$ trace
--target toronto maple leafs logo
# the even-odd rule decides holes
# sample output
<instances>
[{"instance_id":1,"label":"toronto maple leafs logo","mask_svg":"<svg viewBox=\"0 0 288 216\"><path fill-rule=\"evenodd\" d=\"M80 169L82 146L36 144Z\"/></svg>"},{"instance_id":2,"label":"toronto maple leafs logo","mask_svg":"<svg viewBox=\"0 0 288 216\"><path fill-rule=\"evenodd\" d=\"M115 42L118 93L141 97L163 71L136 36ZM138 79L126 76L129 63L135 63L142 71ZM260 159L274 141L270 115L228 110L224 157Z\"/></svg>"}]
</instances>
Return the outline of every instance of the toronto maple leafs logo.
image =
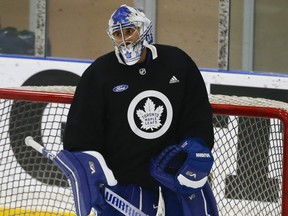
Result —
<instances>
[{"instance_id":1,"label":"toronto maple leafs logo","mask_svg":"<svg viewBox=\"0 0 288 216\"><path fill-rule=\"evenodd\" d=\"M158 91L152 90L148 90L138 94L131 102L128 108L127 115L128 122L131 129L134 133L140 137L147 139L154 139L159 137L163 135L169 128L171 124L173 116L173 110L170 102L168 98L162 93Z\"/></svg>"},{"instance_id":2,"label":"toronto maple leafs logo","mask_svg":"<svg viewBox=\"0 0 288 216\"><path fill-rule=\"evenodd\" d=\"M159 106L156 108L155 109L155 105L153 102L150 98L148 98L145 103L144 107L144 111L140 109L135 112L141 121L141 128L146 130L150 130L153 131L154 129L158 129L161 125L162 127L161 120L161 116L163 112L164 109L163 106Z\"/></svg>"},{"instance_id":3,"label":"toronto maple leafs logo","mask_svg":"<svg viewBox=\"0 0 288 216\"><path fill-rule=\"evenodd\" d=\"M125 53L125 55L127 58L131 58L132 54L131 56L132 53L128 51Z\"/></svg>"}]
</instances>

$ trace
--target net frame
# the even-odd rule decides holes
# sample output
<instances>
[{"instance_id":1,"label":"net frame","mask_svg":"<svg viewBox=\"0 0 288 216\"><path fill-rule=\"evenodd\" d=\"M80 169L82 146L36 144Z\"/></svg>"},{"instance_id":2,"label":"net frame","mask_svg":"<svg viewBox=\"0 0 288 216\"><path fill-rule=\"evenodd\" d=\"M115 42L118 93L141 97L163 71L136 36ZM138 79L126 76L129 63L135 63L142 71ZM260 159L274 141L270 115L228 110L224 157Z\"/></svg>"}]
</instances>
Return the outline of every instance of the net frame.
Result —
<instances>
[{"instance_id":1,"label":"net frame","mask_svg":"<svg viewBox=\"0 0 288 216\"><path fill-rule=\"evenodd\" d=\"M286 103L267 99L243 97L220 95L209 95L209 99L213 109L213 113L221 115L226 115L245 116L267 118L274 118L286 123L283 128L283 159L282 180L282 215L288 215L288 170L284 168L288 166L288 117L288 104ZM33 86L33 87L10 88L2 89L0 87L0 99L8 99L24 101L29 101L51 103L57 103L70 104L73 98L75 87L72 86L68 87L48 86L50 87L38 87Z\"/></svg>"}]
</instances>

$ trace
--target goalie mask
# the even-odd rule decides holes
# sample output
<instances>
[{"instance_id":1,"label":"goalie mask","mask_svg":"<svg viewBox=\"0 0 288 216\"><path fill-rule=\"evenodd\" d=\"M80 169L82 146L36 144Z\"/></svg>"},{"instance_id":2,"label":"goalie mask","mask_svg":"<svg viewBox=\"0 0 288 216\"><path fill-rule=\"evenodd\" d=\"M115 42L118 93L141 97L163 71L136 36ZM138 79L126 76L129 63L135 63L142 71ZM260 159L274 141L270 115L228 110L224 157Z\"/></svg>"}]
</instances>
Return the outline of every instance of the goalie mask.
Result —
<instances>
[{"instance_id":1,"label":"goalie mask","mask_svg":"<svg viewBox=\"0 0 288 216\"><path fill-rule=\"evenodd\" d=\"M141 55L143 52L144 48L153 43L152 28L152 24L150 20L146 17L144 13L138 10L133 8L126 5L121 5L111 16L108 23L108 28L107 32L113 43L115 48L115 52L119 62L123 64L132 65L136 64L140 59Z\"/></svg>"}]
</instances>

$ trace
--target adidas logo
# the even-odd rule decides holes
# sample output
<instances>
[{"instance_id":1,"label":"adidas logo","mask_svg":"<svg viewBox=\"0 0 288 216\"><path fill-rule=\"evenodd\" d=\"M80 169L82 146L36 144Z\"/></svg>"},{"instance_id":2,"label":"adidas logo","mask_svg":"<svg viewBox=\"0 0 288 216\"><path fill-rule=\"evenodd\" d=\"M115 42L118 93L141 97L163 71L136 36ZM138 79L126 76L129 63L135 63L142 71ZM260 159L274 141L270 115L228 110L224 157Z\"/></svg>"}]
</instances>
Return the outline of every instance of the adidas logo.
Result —
<instances>
[{"instance_id":1,"label":"adidas logo","mask_svg":"<svg viewBox=\"0 0 288 216\"><path fill-rule=\"evenodd\" d=\"M170 79L169 84L171 84L181 82L174 76Z\"/></svg>"}]
</instances>

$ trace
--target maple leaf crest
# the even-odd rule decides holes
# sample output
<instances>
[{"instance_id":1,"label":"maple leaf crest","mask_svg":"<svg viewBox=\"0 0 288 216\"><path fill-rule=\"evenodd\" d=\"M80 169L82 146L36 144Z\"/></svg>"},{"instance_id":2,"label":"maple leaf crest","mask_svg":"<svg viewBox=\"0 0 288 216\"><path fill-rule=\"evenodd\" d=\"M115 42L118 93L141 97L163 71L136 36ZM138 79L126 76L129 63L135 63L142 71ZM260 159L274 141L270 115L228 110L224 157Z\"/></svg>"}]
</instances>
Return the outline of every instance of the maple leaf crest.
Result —
<instances>
[{"instance_id":1,"label":"maple leaf crest","mask_svg":"<svg viewBox=\"0 0 288 216\"><path fill-rule=\"evenodd\" d=\"M158 106L155 110L155 105L153 101L149 98L148 98L145 103L143 107L144 107L144 110L138 109L136 112L137 115L141 121L141 129L149 130L149 128L152 132L155 129L160 128L158 127L162 126L160 117L161 117L162 114L164 109L163 106Z\"/></svg>"},{"instance_id":2,"label":"maple leaf crest","mask_svg":"<svg viewBox=\"0 0 288 216\"><path fill-rule=\"evenodd\" d=\"M131 58L132 54L131 56L131 52L127 51L125 54L125 55L127 58Z\"/></svg>"}]
</instances>

